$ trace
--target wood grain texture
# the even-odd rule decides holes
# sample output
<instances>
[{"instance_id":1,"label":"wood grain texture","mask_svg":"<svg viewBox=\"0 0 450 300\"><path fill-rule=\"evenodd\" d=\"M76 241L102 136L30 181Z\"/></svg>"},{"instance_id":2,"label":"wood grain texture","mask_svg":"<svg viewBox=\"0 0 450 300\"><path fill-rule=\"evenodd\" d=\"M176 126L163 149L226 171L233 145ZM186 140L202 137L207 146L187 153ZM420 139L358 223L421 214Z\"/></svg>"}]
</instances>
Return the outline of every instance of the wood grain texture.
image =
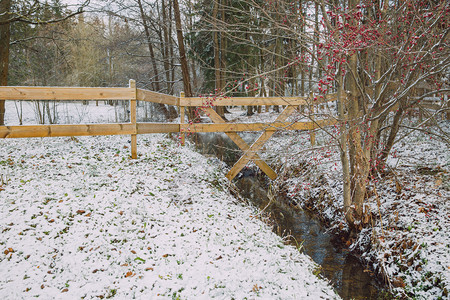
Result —
<instances>
[{"instance_id":1,"label":"wood grain texture","mask_svg":"<svg viewBox=\"0 0 450 300\"><path fill-rule=\"evenodd\" d=\"M129 84L129 88L133 90L134 91L134 95L132 99L130 101L130 121L133 126L133 133L131 136L131 156L133 159L137 159L137 127L136 123L137 119L137 99L136 101L137 93L136 84L135 80L130 79Z\"/></svg>"},{"instance_id":2,"label":"wood grain texture","mask_svg":"<svg viewBox=\"0 0 450 300\"><path fill-rule=\"evenodd\" d=\"M337 94L336 93L330 94L321 97L317 97L317 100L314 100L314 98L302 97L301 96L297 97L243 97L221 98L196 97L192 97L180 99L180 105L185 106L198 106L203 107L226 106L248 106L271 105L291 105L295 106L302 105L313 105L337 100Z\"/></svg>"},{"instance_id":3,"label":"wood grain texture","mask_svg":"<svg viewBox=\"0 0 450 300\"><path fill-rule=\"evenodd\" d=\"M162 133L171 133L180 132L180 124L168 123L137 123L137 134L141 134Z\"/></svg>"},{"instance_id":4,"label":"wood grain texture","mask_svg":"<svg viewBox=\"0 0 450 300\"><path fill-rule=\"evenodd\" d=\"M33 125L11 126L0 126L0 138L18 138L41 137L75 136L86 136L109 135L113 135L134 134L134 126L129 123L122 123L120 124L94 124L72 125Z\"/></svg>"},{"instance_id":5,"label":"wood grain texture","mask_svg":"<svg viewBox=\"0 0 450 300\"><path fill-rule=\"evenodd\" d=\"M63 87L14 87L8 86L6 87L0 87L0 100L123 100L136 99L136 96L132 88L107 88Z\"/></svg>"},{"instance_id":6,"label":"wood grain texture","mask_svg":"<svg viewBox=\"0 0 450 300\"><path fill-rule=\"evenodd\" d=\"M151 91L141 89L137 89L137 100L142 101L172 105L178 106L179 104L179 98L174 96L159 93Z\"/></svg>"},{"instance_id":7,"label":"wood grain texture","mask_svg":"<svg viewBox=\"0 0 450 300\"><path fill-rule=\"evenodd\" d=\"M257 153L254 157L254 161L257 166L272 180L276 179L278 175L276 173L265 161L260 158ZM250 147L237 133L233 132L225 132L230 139L243 151L248 151ZM206 111L209 115L210 119L214 122L225 122L220 115L215 112L212 108L207 108Z\"/></svg>"},{"instance_id":8,"label":"wood grain texture","mask_svg":"<svg viewBox=\"0 0 450 300\"><path fill-rule=\"evenodd\" d=\"M227 174L226 177L231 181L242 169L249 161L254 159L255 156L265 143L276 131L264 131L261 135L253 144L235 164ZM294 112L297 107L295 106L287 106L283 111L277 118L274 122L283 122Z\"/></svg>"}]
</instances>

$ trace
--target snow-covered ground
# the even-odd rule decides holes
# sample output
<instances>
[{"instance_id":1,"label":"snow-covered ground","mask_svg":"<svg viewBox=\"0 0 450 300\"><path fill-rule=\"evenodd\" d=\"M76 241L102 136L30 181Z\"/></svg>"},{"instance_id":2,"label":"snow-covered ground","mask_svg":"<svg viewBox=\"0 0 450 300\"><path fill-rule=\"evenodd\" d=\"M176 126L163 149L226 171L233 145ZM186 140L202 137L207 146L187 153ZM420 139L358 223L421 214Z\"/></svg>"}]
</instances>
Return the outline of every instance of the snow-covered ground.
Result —
<instances>
[{"instance_id":1,"label":"snow-covered ground","mask_svg":"<svg viewBox=\"0 0 450 300\"><path fill-rule=\"evenodd\" d=\"M42 299L90 299L114 297L120 299L211 299L332 299L339 298L328 283L314 275L318 268L310 258L301 253L294 247L285 245L280 237L271 232L271 228L258 217L258 210L236 200L229 192L222 165L218 160L206 158L196 153L189 147L183 147L161 135L138 136L138 160L129 159L128 136L62 138L0 139L0 250L0 299L14 299L38 297Z\"/></svg>"}]
</instances>

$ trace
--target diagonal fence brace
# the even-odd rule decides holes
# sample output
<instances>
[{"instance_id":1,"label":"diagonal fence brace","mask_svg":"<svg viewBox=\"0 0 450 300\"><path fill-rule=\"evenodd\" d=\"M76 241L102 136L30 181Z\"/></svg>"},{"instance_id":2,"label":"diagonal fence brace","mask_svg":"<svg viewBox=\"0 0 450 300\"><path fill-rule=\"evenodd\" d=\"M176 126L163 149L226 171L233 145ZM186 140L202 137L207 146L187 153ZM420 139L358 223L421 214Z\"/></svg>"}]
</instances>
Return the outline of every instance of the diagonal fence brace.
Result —
<instances>
[{"instance_id":1,"label":"diagonal fence brace","mask_svg":"<svg viewBox=\"0 0 450 300\"><path fill-rule=\"evenodd\" d=\"M253 144L235 164L226 176L230 181L242 170L249 161L253 160L257 165L259 161L257 151L259 151L270 137L277 131L273 129L266 129L261 135ZM287 106L283 112L278 116L275 122L284 122L295 110L297 106Z\"/></svg>"}]
</instances>

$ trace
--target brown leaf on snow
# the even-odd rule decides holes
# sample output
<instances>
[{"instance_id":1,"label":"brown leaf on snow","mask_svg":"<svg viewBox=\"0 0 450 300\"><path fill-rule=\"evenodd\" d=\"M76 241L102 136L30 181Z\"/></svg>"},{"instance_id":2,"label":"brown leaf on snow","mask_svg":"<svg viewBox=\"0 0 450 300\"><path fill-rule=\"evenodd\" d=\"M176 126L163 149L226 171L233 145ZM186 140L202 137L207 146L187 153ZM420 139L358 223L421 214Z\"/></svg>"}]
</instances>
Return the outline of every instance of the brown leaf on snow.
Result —
<instances>
[{"instance_id":1,"label":"brown leaf on snow","mask_svg":"<svg viewBox=\"0 0 450 300\"><path fill-rule=\"evenodd\" d=\"M151 267L147 267L146 269L145 267L145 271L151 271L155 270Z\"/></svg>"},{"instance_id":2,"label":"brown leaf on snow","mask_svg":"<svg viewBox=\"0 0 450 300\"><path fill-rule=\"evenodd\" d=\"M62 290L61 293L69 292L68 291L68 289L66 288Z\"/></svg>"},{"instance_id":3,"label":"brown leaf on snow","mask_svg":"<svg viewBox=\"0 0 450 300\"><path fill-rule=\"evenodd\" d=\"M79 209L81 210L77 210L76 213L79 214L84 214L85 212L85 210Z\"/></svg>"},{"instance_id":4,"label":"brown leaf on snow","mask_svg":"<svg viewBox=\"0 0 450 300\"><path fill-rule=\"evenodd\" d=\"M131 253L136 254L136 251L132 250L131 249Z\"/></svg>"},{"instance_id":5,"label":"brown leaf on snow","mask_svg":"<svg viewBox=\"0 0 450 300\"><path fill-rule=\"evenodd\" d=\"M126 278L135 276L136 274L130 271L129 270L126 274L125 278L126 276Z\"/></svg>"},{"instance_id":6,"label":"brown leaf on snow","mask_svg":"<svg viewBox=\"0 0 450 300\"><path fill-rule=\"evenodd\" d=\"M402 186L396 179L395 183L396 187L396 193L399 194L400 194L402 190Z\"/></svg>"},{"instance_id":7,"label":"brown leaf on snow","mask_svg":"<svg viewBox=\"0 0 450 300\"><path fill-rule=\"evenodd\" d=\"M395 277L394 279L393 277L392 284L396 287L401 287L401 288L405 287L405 284L402 278L400 277Z\"/></svg>"},{"instance_id":8,"label":"brown leaf on snow","mask_svg":"<svg viewBox=\"0 0 450 300\"><path fill-rule=\"evenodd\" d=\"M435 181L435 188L440 186L441 184L442 186L442 180L443 179L439 178Z\"/></svg>"},{"instance_id":9,"label":"brown leaf on snow","mask_svg":"<svg viewBox=\"0 0 450 300\"><path fill-rule=\"evenodd\" d=\"M257 285L258 284L255 284L252 289L253 292L256 292L260 290L261 288L262 290L262 287Z\"/></svg>"}]
</instances>

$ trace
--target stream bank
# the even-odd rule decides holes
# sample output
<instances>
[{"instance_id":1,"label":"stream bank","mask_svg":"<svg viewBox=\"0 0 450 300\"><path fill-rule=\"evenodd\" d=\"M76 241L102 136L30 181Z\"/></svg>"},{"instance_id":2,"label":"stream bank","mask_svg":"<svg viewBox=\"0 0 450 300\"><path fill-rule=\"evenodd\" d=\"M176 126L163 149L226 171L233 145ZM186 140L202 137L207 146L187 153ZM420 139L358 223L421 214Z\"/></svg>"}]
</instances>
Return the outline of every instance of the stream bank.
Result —
<instances>
[{"instance_id":1,"label":"stream bank","mask_svg":"<svg viewBox=\"0 0 450 300\"><path fill-rule=\"evenodd\" d=\"M287 243L293 245L311 257L321 268L320 274L329 280L343 299L388 299L392 298L377 279L371 275L370 268L361 264L360 259L352 254L336 235L328 232L327 227L313 213L299 209L294 209L288 204L289 200L279 195L270 196L268 185L262 178L264 176L258 176L258 171L251 168L245 168L234 181L241 196L249 200L249 202L263 210L273 224L273 230L285 239ZM206 155L213 155L225 162L228 166L232 166L241 155L241 151L228 139L222 134L207 135L203 134L196 134L191 137L200 152ZM253 135L243 137L251 140Z\"/></svg>"}]
</instances>

